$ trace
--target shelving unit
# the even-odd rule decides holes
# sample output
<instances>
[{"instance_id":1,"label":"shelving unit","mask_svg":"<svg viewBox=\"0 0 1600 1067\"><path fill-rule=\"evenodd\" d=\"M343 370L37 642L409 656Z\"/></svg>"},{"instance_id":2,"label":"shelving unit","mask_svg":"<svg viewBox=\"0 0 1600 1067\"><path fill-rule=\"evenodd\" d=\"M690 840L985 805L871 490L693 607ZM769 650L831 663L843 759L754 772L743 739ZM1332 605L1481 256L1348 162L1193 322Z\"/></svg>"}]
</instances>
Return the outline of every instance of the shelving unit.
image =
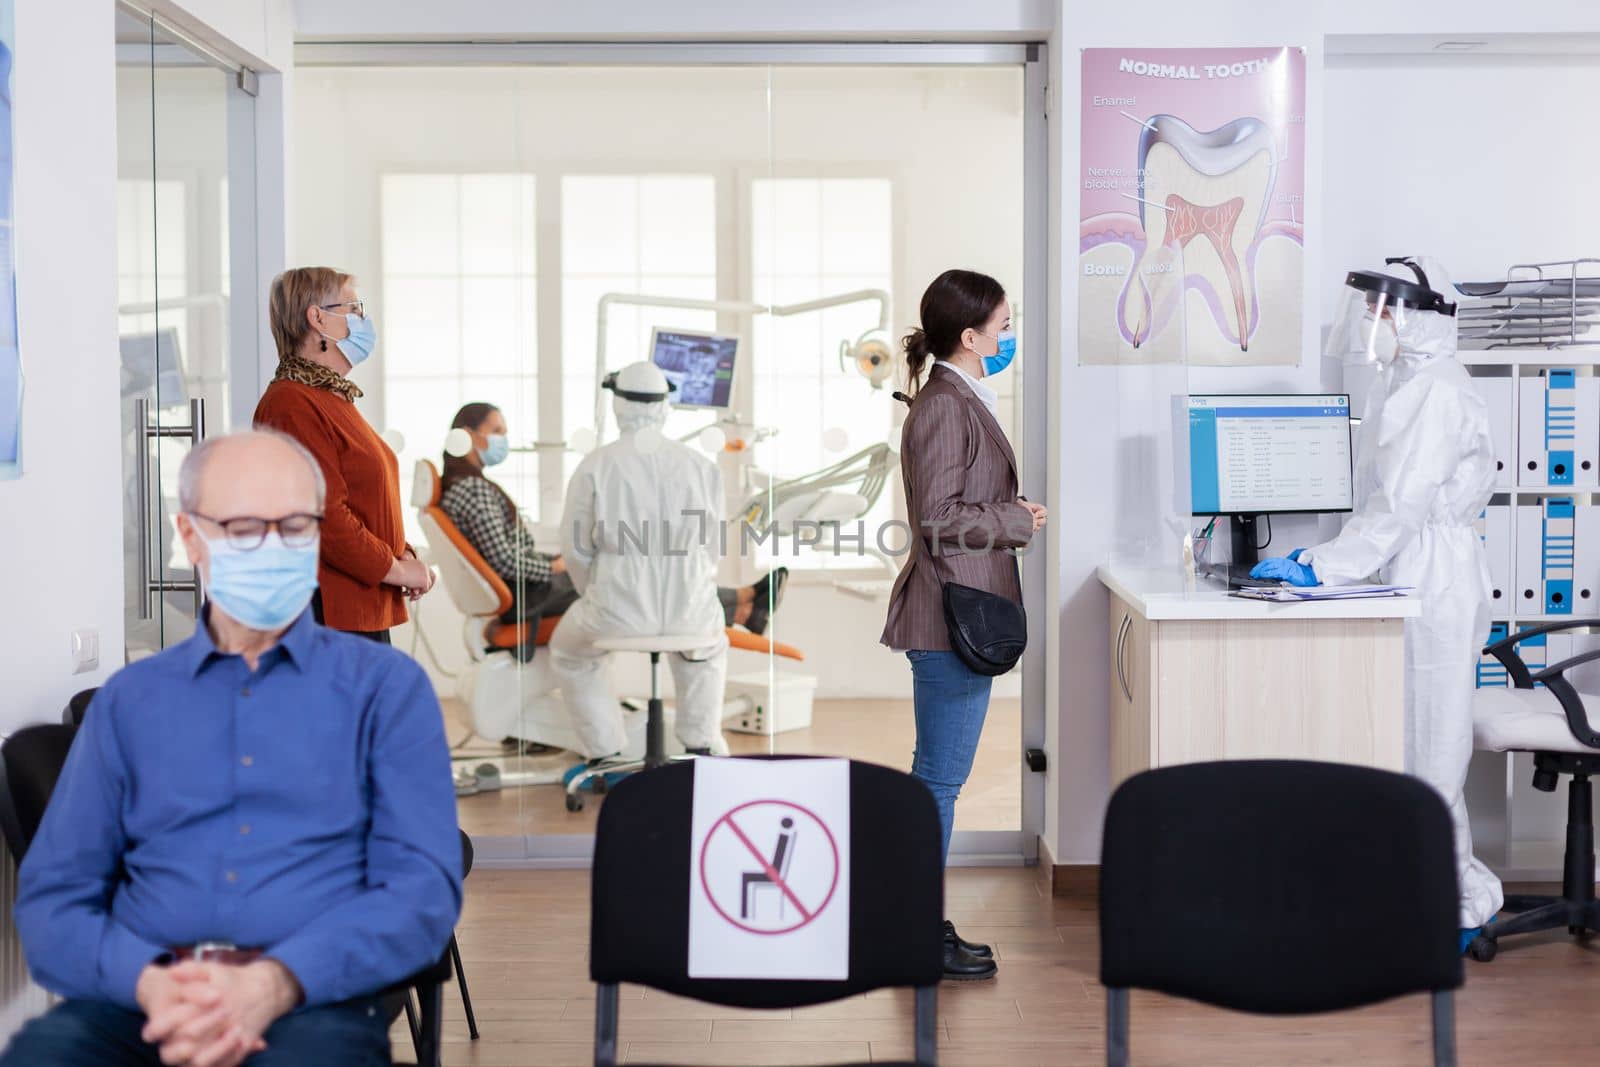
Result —
<instances>
[{"instance_id":1,"label":"shelving unit","mask_svg":"<svg viewBox=\"0 0 1600 1067\"><path fill-rule=\"evenodd\" d=\"M1473 809L1476 853L1507 881L1547 881L1560 879L1565 818L1565 790L1554 796L1531 790L1532 762L1527 754L1478 752L1468 784L1469 807ZM1459 358L1473 373L1495 370L1513 380L1508 470L1501 475L1509 480L1496 485L1494 503L1505 503L1513 509L1508 532L1511 564L1506 602L1491 605L1492 621L1506 624L1510 634L1531 625L1569 620L1591 614L1600 617L1600 606L1565 614L1551 614L1543 611L1519 612L1516 573L1519 528L1515 508L1520 504L1553 497L1572 497L1576 503L1600 503L1600 486L1514 485L1521 466L1521 391L1525 381L1534 380L1543 388L1542 376L1552 368L1575 368L1583 377L1600 373L1600 349L1591 344L1572 347L1542 346L1503 347L1460 351Z\"/></svg>"}]
</instances>

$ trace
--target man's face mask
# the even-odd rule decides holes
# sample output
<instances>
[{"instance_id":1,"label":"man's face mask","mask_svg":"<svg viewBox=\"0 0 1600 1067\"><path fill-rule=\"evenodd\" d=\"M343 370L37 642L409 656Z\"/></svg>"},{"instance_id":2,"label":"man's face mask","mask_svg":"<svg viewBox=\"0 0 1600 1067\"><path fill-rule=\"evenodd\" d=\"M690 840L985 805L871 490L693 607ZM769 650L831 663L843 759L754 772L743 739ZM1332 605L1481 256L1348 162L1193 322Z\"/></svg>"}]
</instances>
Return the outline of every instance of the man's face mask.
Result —
<instances>
[{"instance_id":1,"label":"man's face mask","mask_svg":"<svg viewBox=\"0 0 1600 1067\"><path fill-rule=\"evenodd\" d=\"M313 536L307 545L286 545L278 532L273 530L255 549L241 549L230 543L226 536L205 539L210 559L205 589L207 597L230 617L252 630L275 631L290 625L305 610L317 585L319 539Z\"/></svg>"}]
</instances>

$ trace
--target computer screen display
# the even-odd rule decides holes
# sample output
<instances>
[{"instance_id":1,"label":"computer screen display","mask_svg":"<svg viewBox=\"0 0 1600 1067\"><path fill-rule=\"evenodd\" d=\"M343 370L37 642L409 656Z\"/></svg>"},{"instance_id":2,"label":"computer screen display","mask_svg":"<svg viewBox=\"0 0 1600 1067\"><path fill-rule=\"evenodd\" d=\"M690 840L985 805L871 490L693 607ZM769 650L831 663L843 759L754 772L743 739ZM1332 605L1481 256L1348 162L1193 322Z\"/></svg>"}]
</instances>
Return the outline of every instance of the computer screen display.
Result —
<instances>
[{"instance_id":1,"label":"computer screen display","mask_svg":"<svg viewBox=\"0 0 1600 1067\"><path fill-rule=\"evenodd\" d=\"M702 332L656 328L652 333L651 360L677 388L673 395L673 405L680 407L727 409L731 404L734 372L739 338Z\"/></svg>"},{"instance_id":2,"label":"computer screen display","mask_svg":"<svg viewBox=\"0 0 1600 1067\"><path fill-rule=\"evenodd\" d=\"M1350 415L1349 396L1342 394L1307 395L1190 395L1189 418L1192 511L1200 515L1351 511L1353 504Z\"/></svg>"}]
</instances>

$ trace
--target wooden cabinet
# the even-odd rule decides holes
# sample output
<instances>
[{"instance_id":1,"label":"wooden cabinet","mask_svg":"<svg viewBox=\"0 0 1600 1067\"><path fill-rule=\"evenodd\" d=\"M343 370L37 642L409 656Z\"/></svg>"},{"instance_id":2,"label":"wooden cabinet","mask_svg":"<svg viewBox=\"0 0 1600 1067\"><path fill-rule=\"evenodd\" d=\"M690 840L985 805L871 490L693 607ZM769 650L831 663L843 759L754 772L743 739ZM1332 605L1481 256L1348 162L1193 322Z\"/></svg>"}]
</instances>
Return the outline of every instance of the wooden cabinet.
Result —
<instances>
[{"instance_id":1,"label":"wooden cabinet","mask_svg":"<svg viewBox=\"0 0 1600 1067\"><path fill-rule=\"evenodd\" d=\"M1110 755L1112 785L1145 768L1219 759L1296 758L1351 763L1403 770L1404 710L1403 675L1403 621L1399 618L1279 618L1149 619L1115 592L1109 597L1111 718Z\"/></svg>"}]
</instances>

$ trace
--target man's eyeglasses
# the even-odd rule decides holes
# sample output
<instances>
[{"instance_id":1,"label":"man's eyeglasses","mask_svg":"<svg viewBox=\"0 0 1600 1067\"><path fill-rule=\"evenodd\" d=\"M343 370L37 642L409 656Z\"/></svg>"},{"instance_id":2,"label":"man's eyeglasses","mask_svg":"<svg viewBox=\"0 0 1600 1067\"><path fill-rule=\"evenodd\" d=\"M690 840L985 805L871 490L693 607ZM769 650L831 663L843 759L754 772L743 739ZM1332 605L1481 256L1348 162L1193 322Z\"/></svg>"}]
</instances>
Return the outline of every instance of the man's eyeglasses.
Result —
<instances>
[{"instance_id":1,"label":"man's eyeglasses","mask_svg":"<svg viewBox=\"0 0 1600 1067\"><path fill-rule=\"evenodd\" d=\"M353 309L353 313L360 317L364 318L364 302L359 300L343 302L319 305L321 309L331 311L341 309Z\"/></svg>"},{"instance_id":2,"label":"man's eyeglasses","mask_svg":"<svg viewBox=\"0 0 1600 1067\"><path fill-rule=\"evenodd\" d=\"M190 513L194 518L201 519L221 528L229 545L239 551L252 551L260 547L269 532L276 530L285 545L294 548L308 547L317 540L323 516L309 513L295 513L275 520L247 516L219 519L197 513Z\"/></svg>"}]
</instances>

